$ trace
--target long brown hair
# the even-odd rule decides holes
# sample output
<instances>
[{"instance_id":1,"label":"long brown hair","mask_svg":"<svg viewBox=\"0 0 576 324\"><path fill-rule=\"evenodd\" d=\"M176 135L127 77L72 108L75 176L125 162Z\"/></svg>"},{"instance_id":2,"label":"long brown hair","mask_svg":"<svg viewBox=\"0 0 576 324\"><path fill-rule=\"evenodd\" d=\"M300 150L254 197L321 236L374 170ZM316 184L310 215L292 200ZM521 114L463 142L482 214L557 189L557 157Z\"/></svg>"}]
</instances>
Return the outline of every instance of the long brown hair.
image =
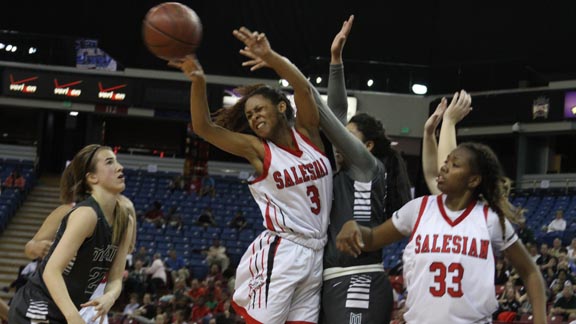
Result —
<instances>
[{"instance_id":1,"label":"long brown hair","mask_svg":"<svg viewBox=\"0 0 576 324\"><path fill-rule=\"evenodd\" d=\"M95 157L100 150L113 150L109 147L96 144L90 144L81 149L74 157L69 165L65 170L62 176L60 186L61 200L70 201L65 199L72 199L72 201L81 201L87 199L91 194L92 189L87 179L87 174L96 172L96 161ZM129 220L126 208L122 208L116 200L116 205L114 210L114 214L112 244L119 245L127 229Z\"/></svg>"}]
</instances>

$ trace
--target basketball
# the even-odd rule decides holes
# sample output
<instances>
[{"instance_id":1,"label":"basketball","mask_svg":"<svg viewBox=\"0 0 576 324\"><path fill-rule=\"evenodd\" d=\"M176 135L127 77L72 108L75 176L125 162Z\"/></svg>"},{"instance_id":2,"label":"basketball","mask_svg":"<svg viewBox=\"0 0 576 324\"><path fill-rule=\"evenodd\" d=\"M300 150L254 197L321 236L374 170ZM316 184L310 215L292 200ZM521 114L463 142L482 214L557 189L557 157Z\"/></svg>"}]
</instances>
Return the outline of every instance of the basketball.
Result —
<instances>
[{"instance_id":1,"label":"basketball","mask_svg":"<svg viewBox=\"0 0 576 324\"><path fill-rule=\"evenodd\" d=\"M143 22L142 33L143 40L145 45L151 53L160 58L165 60L178 59L195 52L201 41L202 37L202 24L197 14L190 8L178 2L164 2L148 10Z\"/></svg>"}]
</instances>

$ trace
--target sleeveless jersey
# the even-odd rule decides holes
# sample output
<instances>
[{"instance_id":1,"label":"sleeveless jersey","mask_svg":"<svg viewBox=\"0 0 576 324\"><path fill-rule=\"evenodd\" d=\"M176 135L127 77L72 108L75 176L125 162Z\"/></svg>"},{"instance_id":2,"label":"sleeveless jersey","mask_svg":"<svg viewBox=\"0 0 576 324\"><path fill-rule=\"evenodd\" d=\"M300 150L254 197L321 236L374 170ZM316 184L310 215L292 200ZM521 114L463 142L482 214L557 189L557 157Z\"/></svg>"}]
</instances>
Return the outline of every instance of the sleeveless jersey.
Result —
<instances>
[{"instance_id":1,"label":"sleeveless jersey","mask_svg":"<svg viewBox=\"0 0 576 324\"><path fill-rule=\"evenodd\" d=\"M70 214L78 207L87 206L92 208L96 211L97 217L96 227L92 235L83 242L77 252L76 256L72 259L62 275L72 301L79 309L81 304L88 301L107 273L117 252L118 246L112 244L112 229L95 199L91 196L78 204L63 219L49 252L40 264L37 270L23 289L31 289L39 291L41 296L45 296L42 300L30 301L28 313L35 311L32 303L47 305L42 307L35 307L39 311L48 310L49 314L34 314L38 319L46 315L50 318L63 318L63 316L53 301L42 277L46 264L62 237L67 225Z\"/></svg>"},{"instance_id":2,"label":"sleeveless jersey","mask_svg":"<svg viewBox=\"0 0 576 324\"><path fill-rule=\"evenodd\" d=\"M310 140L292 128L291 132L296 149L291 149L279 146L269 141L263 141L266 153L262 174L257 178L250 179L249 188L263 215L265 228L281 236L314 249L320 249L324 247L332 202L332 171L329 160Z\"/></svg>"},{"instance_id":3,"label":"sleeveless jersey","mask_svg":"<svg viewBox=\"0 0 576 324\"><path fill-rule=\"evenodd\" d=\"M386 172L384 166L380 160L377 160L377 170L374 179L368 182L355 181L346 172L340 171L334 175L334 199L331 212L329 229L328 234L329 239L324 252L324 269L332 267L344 267L382 263L382 250L362 253L356 258L340 251L336 248L336 237L344 224L352 218L360 225L371 227L375 227L387 220L385 206L387 192L386 177Z\"/></svg>"},{"instance_id":4,"label":"sleeveless jersey","mask_svg":"<svg viewBox=\"0 0 576 324\"><path fill-rule=\"evenodd\" d=\"M417 218L414 223L410 238L403 255L405 281L408 293L407 304L408 309L404 316L408 323L476 323L490 321L492 313L499 307L496 299L493 273L495 267L493 245L503 250L518 239L508 221L506 228L507 238L502 241L498 216L483 203L474 201L464 210L454 214L445 208L442 195L417 198L420 204ZM393 219L395 226L403 233L401 221L403 209L394 214Z\"/></svg>"}]
</instances>

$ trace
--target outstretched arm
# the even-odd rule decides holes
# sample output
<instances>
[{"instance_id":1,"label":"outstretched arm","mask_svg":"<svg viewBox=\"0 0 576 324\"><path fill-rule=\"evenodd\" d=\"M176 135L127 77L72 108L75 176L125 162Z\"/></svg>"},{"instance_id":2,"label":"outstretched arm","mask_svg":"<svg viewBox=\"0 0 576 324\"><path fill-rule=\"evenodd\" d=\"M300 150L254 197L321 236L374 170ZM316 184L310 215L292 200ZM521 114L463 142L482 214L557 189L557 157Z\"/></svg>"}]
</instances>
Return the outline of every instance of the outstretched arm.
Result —
<instances>
[{"instance_id":1,"label":"outstretched arm","mask_svg":"<svg viewBox=\"0 0 576 324\"><path fill-rule=\"evenodd\" d=\"M194 132L208 142L229 153L246 158L253 165L257 172L262 172L262 161L264 154L264 149L259 139L253 136L231 131L217 125L211 120L208 103L206 89L206 80L205 75L200 64L195 56L191 55L179 60L172 60L167 65L181 69L186 76L192 81L191 88L190 107L192 122L192 127Z\"/></svg>"},{"instance_id":2,"label":"outstretched arm","mask_svg":"<svg viewBox=\"0 0 576 324\"><path fill-rule=\"evenodd\" d=\"M435 195L440 193L436 185L436 179L438 175L439 168L438 161L438 146L436 138L436 130L440 122L447 107L447 102L446 98L442 98L435 111L427 120L424 126L422 156L422 165L424 177L428 188L431 193Z\"/></svg>"},{"instance_id":3,"label":"outstretched arm","mask_svg":"<svg viewBox=\"0 0 576 324\"><path fill-rule=\"evenodd\" d=\"M297 108L296 121L296 127L310 137L313 142L323 149L323 144L320 137L319 128L319 114L314 101L308 81L298 68L288 60L274 51L271 47L264 33L253 32L245 27L242 27L233 31L234 36L245 44L244 50L249 51L262 60L268 66L274 70L282 78L286 79L292 87L294 91L294 100ZM253 65L252 70L258 68ZM242 65L251 65L246 62Z\"/></svg>"},{"instance_id":4,"label":"outstretched arm","mask_svg":"<svg viewBox=\"0 0 576 324\"><path fill-rule=\"evenodd\" d=\"M39 229L31 240L26 243L25 248L25 253L28 258L32 260L44 257L48 252L58 228L63 218L72 208L70 204L62 204L51 212L44 221Z\"/></svg>"},{"instance_id":5,"label":"outstretched arm","mask_svg":"<svg viewBox=\"0 0 576 324\"><path fill-rule=\"evenodd\" d=\"M465 116L469 114L472 109L471 106L471 97L464 89L459 92L456 92L444 114L443 120L441 128L438 149L438 166L442 165L451 151L457 147L456 134L456 124L462 120Z\"/></svg>"},{"instance_id":6,"label":"outstretched arm","mask_svg":"<svg viewBox=\"0 0 576 324\"><path fill-rule=\"evenodd\" d=\"M334 38L331 47L331 58L328 85L328 105L341 123L346 124L347 120L347 93L345 84L344 69L342 57L344 46L351 30L354 19L354 15L351 15L348 20L344 21L341 29Z\"/></svg>"}]
</instances>

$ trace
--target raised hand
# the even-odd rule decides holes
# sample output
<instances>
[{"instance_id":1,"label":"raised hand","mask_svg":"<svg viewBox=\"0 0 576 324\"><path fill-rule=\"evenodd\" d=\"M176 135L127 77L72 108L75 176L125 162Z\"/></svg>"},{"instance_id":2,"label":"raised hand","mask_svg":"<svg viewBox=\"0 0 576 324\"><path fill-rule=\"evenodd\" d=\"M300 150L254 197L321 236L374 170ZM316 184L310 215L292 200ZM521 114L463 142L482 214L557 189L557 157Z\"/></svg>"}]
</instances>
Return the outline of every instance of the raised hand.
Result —
<instances>
[{"instance_id":1,"label":"raised hand","mask_svg":"<svg viewBox=\"0 0 576 324\"><path fill-rule=\"evenodd\" d=\"M245 27L242 27L233 31L233 35L239 40L243 42L249 51L258 57L265 61L266 60L266 56L272 52L269 42L266 37L264 33L260 33L256 31L253 32Z\"/></svg>"},{"instance_id":2,"label":"raised hand","mask_svg":"<svg viewBox=\"0 0 576 324\"><path fill-rule=\"evenodd\" d=\"M168 62L169 66L177 68L183 71L186 76L193 82L200 80L205 80L205 76L202 68L200 64L195 55L189 55L181 59L172 60Z\"/></svg>"},{"instance_id":3,"label":"raised hand","mask_svg":"<svg viewBox=\"0 0 576 324\"><path fill-rule=\"evenodd\" d=\"M428 135L433 136L446 110L448 105L447 102L447 98L443 97L438 105L435 110L433 114L431 114L425 123L424 130L424 132Z\"/></svg>"},{"instance_id":4,"label":"raised hand","mask_svg":"<svg viewBox=\"0 0 576 324\"><path fill-rule=\"evenodd\" d=\"M240 54L241 54L251 59L242 63L242 66L250 66L250 70L253 71L266 67L270 67L266 62L252 52L250 50L248 47L246 47L240 50Z\"/></svg>"},{"instance_id":5,"label":"raised hand","mask_svg":"<svg viewBox=\"0 0 576 324\"><path fill-rule=\"evenodd\" d=\"M462 120L462 119L472 111L471 102L472 102L471 97L465 90L461 90L460 92L456 92L453 97L449 105L444 114L444 119L452 122L455 124Z\"/></svg>"},{"instance_id":6,"label":"raised hand","mask_svg":"<svg viewBox=\"0 0 576 324\"><path fill-rule=\"evenodd\" d=\"M354 15L351 15L348 19L344 21L341 29L335 36L331 45L331 64L342 64L342 54L344 46L353 24L354 19Z\"/></svg>"}]
</instances>

